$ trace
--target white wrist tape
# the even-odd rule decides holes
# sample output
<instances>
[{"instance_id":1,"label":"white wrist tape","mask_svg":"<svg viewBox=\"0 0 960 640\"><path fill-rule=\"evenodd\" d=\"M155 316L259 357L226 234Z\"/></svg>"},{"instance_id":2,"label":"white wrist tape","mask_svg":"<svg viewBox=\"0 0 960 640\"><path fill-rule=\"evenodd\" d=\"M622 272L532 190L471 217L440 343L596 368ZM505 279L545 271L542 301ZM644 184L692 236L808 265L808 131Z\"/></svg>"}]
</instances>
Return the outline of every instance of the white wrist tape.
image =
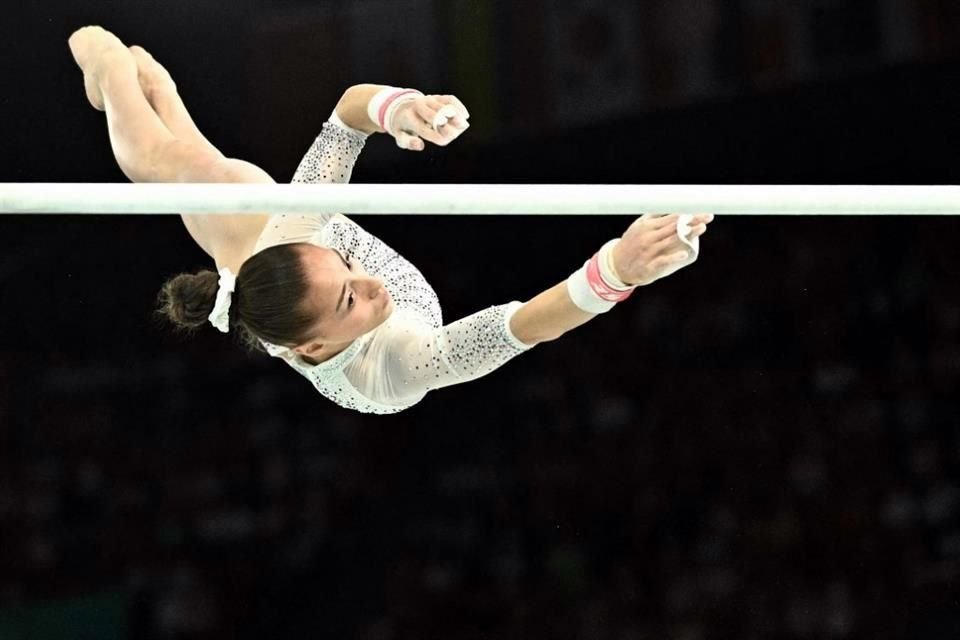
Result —
<instances>
[{"instance_id":1,"label":"white wrist tape","mask_svg":"<svg viewBox=\"0 0 960 640\"><path fill-rule=\"evenodd\" d=\"M603 248L567 279L567 289L571 299L577 307L589 313L603 313L612 309L616 303L629 297L636 288L621 281L613 266L611 253L618 240L614 240L605 244Z\"/></svg>"},{"instance_id":2,"label":"white wrist tape","mask_svg":"<svg viewBox=\"0 0 960 640\"><path fill-rule=\"evenodd\" d=\"M396 137L396 133L391 128L390 124L396 111L399 106L423 96L422 92L412 89L404 89L393 87L386 87L375 94L368 104L367 111L371 121L377 124L389 134Z\"/></svg>"},{"instance_id":3,"label":"white wrist tape","mask_svg":"<svg viewBox=\"0 0 960 640\"><path fill-rule=\"evenodd\" d=\"M606 301L599 297L590 286L587 276L587 269L590 261L587 261L582 268L570 275L567 280L567 291L572 301L577 307L586 312L596 314L604 313L610 310L616 305L616 301Z\"/></svg>"}]
</instances>

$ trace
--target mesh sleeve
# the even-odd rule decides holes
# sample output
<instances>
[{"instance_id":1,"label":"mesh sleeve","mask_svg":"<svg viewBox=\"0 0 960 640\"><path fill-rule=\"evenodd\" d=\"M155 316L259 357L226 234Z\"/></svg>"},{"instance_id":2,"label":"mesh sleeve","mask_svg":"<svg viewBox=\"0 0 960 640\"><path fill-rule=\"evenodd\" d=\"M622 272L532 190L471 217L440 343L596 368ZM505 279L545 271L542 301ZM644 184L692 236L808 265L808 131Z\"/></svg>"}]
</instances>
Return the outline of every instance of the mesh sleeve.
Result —
<instances>
[{"instance_id":1,"label":"mesh sleeve","mask_svg":"<svg viewBox=\"0 0 960 640\"><path fill-rule=\"evenodd\" d=\"M358 132L328 121L301 161L291 182L302 184L333 183L345 183L350 181L353 168L366 143L366 137ZM255 252L275 245L311 241L315 234L321 231L338 212L323 212L307 215L279 214L271 217L257 243Z\"/></svg>"},{"instance_id":2,"label":"mesh sleeve","mask_svg":"<svg viewBox=\"0 0 960 640\"><path fill-rule=\"evenodd\" d=\"M349 183L353 168L366 142L366 138L354 130L343 127L331 122L325 122L319 136L318 136L299 165L292 180L293 183Z\"/></svg>"},{"instance_id":3,"label":"mesh sleeve","mask_svg":"<svg viewBox=\"0 0 960 640\"><path fill-rule=\"evenodd\" d=\"M397 320L384 327L370 343L362 357L356 359L345 372L357 390L376 402L393 405L414 403L431 390L477 379L495 370L532 347L517 340L509 329L509 320L522 303L512 303L491 307L439 328L432 327L412 316L399 314Z\"/></svg>"}]
</instances>

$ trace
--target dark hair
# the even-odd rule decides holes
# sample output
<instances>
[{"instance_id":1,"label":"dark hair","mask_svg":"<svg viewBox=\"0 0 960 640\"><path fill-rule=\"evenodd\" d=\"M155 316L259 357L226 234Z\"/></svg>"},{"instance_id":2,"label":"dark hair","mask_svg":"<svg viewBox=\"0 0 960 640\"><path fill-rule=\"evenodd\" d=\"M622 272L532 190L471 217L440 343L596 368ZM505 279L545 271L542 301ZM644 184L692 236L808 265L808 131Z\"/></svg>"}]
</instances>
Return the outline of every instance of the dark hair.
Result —
<instances>
[{"instance_id":1,"label":"dark hair","mask_svg":"<svg viewBox=\"0 0 960 640\"><path fill-rule=\"evenodd\" d=\"M316 315L305 302L310 287L301 260L301 252L295 243L270 247L248 258L240 268L231 302L229 316L231 332L238 329L244 342L253 350L264 351L259 339L275 344L289 347L305 342L309 337L308 333L317 320ZM180 329L190 332L206 324L215 304L219 278L216 272L208 270L198 272L181 274L168 280L163 286L158 297L158 313L166 317Z\"/></svg>"}]
</instances>

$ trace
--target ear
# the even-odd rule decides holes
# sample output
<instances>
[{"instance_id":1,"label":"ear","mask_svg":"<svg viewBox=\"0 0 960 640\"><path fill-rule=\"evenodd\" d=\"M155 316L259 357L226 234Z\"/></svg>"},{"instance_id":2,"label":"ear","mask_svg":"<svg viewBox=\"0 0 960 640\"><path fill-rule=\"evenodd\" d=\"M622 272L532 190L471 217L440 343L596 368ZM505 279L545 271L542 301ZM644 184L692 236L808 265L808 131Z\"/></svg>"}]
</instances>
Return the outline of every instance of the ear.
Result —
<instances>
[{"instance_id":1,"label":"ear","mask_svg":"<svg viewBox=\"0 0 960 640\"><path fill-rule=\"evenodd\" d=\"M302 357L312 358L316 358L324 352L326 345L319 342L313 341L294 347L293 350L296 354Z\"/></svg>"}]
</instances>

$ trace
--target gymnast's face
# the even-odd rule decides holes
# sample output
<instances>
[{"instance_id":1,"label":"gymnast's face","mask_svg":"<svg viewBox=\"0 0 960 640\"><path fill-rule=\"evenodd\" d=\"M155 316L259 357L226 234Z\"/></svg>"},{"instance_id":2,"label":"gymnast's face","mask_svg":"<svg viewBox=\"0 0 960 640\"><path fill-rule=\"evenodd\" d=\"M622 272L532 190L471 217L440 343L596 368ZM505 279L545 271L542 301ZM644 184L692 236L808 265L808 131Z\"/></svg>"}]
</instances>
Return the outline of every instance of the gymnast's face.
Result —
<instances>
[{"instance_id":1,"label":"gymnast's face","mask_svg":"<svg viewBox=\"0 0 960 640\"><path fill-rule=\"evenodd\" d=\"M375 328L384 322L393 310L393 302L381 279L368 275L359 262L332 249L303 244L301 258L311 285L308 303L315 309L318 320L313 330L311 340L295 349L299 354L316 357L324 352L329 353Z\"/></svg>"}]
</instances>

